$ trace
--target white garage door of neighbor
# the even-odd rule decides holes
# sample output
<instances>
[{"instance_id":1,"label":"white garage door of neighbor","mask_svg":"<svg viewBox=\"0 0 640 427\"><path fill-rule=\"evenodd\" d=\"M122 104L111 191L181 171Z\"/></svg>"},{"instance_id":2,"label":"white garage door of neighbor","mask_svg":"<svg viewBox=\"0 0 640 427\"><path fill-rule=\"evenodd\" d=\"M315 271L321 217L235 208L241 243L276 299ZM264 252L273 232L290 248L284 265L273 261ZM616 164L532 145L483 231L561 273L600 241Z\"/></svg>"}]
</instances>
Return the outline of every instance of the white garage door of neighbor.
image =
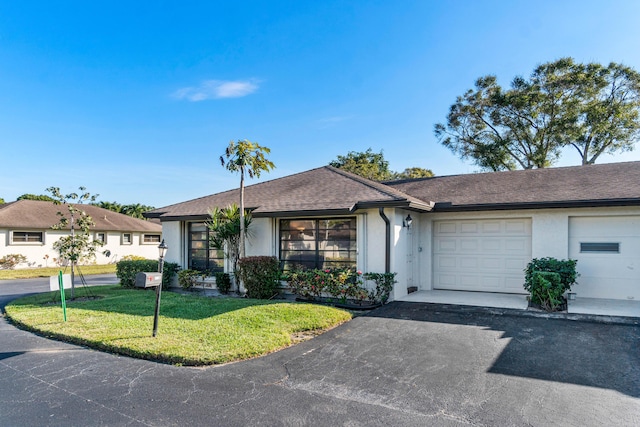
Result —
<instances>
[{"instance_id":1,"label":"white garage door of neighbor","mask_svg":"<svg viewBox=\"0 0 640 427\"><path fill-rule=\"evenodd\" d=\"M531 259L531 218L507 219L440 221L434 221L433 270L434 289L477 291L511 293L526 293L523 287L524 279L524 270Z\"/></svg>"},{"instance_id":2,"label":"white garage door of neighbor","mask_svg":"<svg viewBox=\"0 0 640 427\"><path fill-rule=\"evenodd\" d=\"M577 269L580 274L577 280L577 284L571 289L580 297L619 299L631 299L640 300L640 216L624 216L620 217L611 216L607 217L569 217L569 258L578 260Z\"/></svg>"}]
</instances>

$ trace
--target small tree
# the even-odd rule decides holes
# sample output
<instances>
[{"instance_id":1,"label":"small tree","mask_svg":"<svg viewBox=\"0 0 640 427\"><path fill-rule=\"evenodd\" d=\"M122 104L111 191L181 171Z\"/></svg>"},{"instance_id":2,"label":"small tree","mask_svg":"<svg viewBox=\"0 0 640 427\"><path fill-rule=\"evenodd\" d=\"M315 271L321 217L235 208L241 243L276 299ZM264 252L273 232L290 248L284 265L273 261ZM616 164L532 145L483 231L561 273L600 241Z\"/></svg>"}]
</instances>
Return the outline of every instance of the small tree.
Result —
<instances>
[{"instance_id":1,"label":"small tree","mask_svg":"<svg viewBox=\"0 0 640 427\"><path fill-rule=\"evenodd\" d=\"M241 216L238 205L234 204L224 209L214 208L209 211L211 219L205 223L211 232L209 245L213 248L224 251L225 257L231 261L234 276L237 272L240 255ZM243 217L245 231L248 230L252 220L250 213L246 213Z\"/></svg>"},{"instance_id":2,"label":"small tree","mask_svg":"<svg viewBox=\"0 0 640 427\"><path fill-rule=\"evenodd\" d=\"M86 187L79 187L80 193L72 193L64 195L61 193L59 187L50 187L45 190L51 194L53 199L53 203L57 205L66 205L68 212L68 218L62 211L57 213L60 218L59 223L50 227L55 230L61 230L69 228L71 232L70 235L61 237L58 241L54 242L53 246L59 253L61 258L71 263L71 281L72 283L71 298L74 298L75 290L74 275L77 262L82 259L94 257L98 247L103 246L102 242L91 238L90 228L95 225L91 216L87 214L84 210L77 208L71 201L77 201L78 205L88 201L94 202L97 196L86 192Z\"/></svg>"},{"instance_id":3,"label":"small tree","mask_svg":"<svg viewBox=\"0 0 640 427\"><path fill-rule=\"evenodd\" d=\"M273 169L276 166L264 156L270 153L269 147L263 147L256 143L246 140L240 140L236 142L231 141L225 151L224 155L220 157L221 164L230 171L240 173L240 228L239 251L239 258L245 257L245 224L244 217L245 213L244 194L244 187L245 173L251 178L260 176L261 172Z\"/></svg>"}]
</instances>

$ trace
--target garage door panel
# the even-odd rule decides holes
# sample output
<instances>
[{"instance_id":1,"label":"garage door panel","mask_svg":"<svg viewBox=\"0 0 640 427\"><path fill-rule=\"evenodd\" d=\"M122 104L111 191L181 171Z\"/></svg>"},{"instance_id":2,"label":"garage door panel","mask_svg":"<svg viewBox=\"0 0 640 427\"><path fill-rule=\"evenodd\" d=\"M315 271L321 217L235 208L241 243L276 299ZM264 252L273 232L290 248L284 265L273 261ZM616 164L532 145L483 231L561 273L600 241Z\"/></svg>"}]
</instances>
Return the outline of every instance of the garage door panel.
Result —
<instances>
[{"instance_id":1,"label":"garage door panel","mask_svg":"<svg viewBox=\"0 0 640 427\"><path fill-rule=\"evenodd\" d=\"M640 300L640 216L613 216L601 217L570 217L569 222L569 258L577 260L577 270L580 275L577 280L577 284L571 289L580 297L628 299ZM619 252L581 252L581 243L619 243Z\"/></svg>"},{"instance_id":2,"label":"garage door panel","mask_svg":"<svg viewBox=\"0 0 640 427\"><path fill-rule=\"evenodd\" d=\"M470 233L478 233L478 226L477 222L470 222L466 223L460 224L460 233L465 233L463 234Z\"/></svg>"},{"instance_id":3,"label":"garage door panel","mask_svg":"<svg viewBox=\"0 0 640 427\"><path fill-rule=\"evenodd\" d=\"M531 259L531 219L513 219L467 220L434 222L434 289L443 289L519 293L525 293L523 286L524 278L523 270ZM446 262L441 261L443 256L449 257Z\"/></svg>"},{"instance_id":4,"label":"garage door panel","mask_svg":"<svg viewBox=\"0 0 640 427\"><path fill-rule=\"evenodd\" d=\"M482 224L482 230L484 234L499 234L501 233L502 223L499 221L484 221Z\"/></svg>"},{"instance_id":5,"label":"garage door panel","mask_svg":"<svg viewBox=\"0 0 640 427\"><path fill-rule=\"evenodd\" d=\"M469 239L463 238L459 240L459 244L460 252L465 253L475 253L477 252L479 248L479 244L478 239Z\"/></svg>"},{"instance_id":6,"label":"garage door panel","mask_svg":"<svg viewBox=\"0 0 640 427\"><path fill-rule=\"evenodd\" d=\"M483 251L488 252L500 252L503 250L502 247L502 242L500 239L496 238L485 238L483 239L482 240L482 247Z\"/></svg>"}]
</instances>

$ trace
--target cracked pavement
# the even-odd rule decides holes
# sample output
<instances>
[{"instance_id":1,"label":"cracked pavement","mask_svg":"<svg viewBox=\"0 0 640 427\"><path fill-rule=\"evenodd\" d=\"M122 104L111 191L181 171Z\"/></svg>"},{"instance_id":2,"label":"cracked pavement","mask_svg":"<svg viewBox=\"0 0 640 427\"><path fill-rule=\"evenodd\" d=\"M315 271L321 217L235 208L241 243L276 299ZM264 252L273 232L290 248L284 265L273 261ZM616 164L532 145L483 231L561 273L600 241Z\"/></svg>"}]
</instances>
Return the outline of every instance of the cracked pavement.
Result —
<instances>
[{"instance_id":1,"label":"cracked pavement","mask_svg":"<svg viewBox=\"0 0 640 427\"><path fill-rule=\"evenodd\" d=\"M392 303L310 340L264 357L226 365L200 368L171 366L109 354L40 337L13 327L4 317L0 322L0 426L207 426L211 425L322 426L406 426L429 425L449 426L544 425L640 425L640 327L496 314L442 306L411 303ZM21 293L37 291L38 281L33 281L33 291L28 283L0 282L0 306Z\"/></svg>"}]
</instances>

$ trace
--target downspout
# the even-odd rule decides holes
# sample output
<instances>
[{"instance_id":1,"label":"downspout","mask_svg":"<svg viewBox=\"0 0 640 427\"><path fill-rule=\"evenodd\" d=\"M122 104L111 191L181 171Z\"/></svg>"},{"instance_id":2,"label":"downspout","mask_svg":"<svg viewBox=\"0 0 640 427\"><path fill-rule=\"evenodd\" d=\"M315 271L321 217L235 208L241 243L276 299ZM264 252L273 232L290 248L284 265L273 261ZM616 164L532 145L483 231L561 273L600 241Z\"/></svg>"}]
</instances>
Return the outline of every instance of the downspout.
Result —
<instances>
[{"instance_id":1,"label":"downspout","mask_svg":"<svg viewBox=\"0 0 640 427\"><path fill-rule=\"evenodd\" d=\"M385 273L390 273L390 260L391 238L391 227L390 222L387 216L385 215L383 207L379 207L379 213L381 217L385 223Z\"/></svg>"}]
</instances>

